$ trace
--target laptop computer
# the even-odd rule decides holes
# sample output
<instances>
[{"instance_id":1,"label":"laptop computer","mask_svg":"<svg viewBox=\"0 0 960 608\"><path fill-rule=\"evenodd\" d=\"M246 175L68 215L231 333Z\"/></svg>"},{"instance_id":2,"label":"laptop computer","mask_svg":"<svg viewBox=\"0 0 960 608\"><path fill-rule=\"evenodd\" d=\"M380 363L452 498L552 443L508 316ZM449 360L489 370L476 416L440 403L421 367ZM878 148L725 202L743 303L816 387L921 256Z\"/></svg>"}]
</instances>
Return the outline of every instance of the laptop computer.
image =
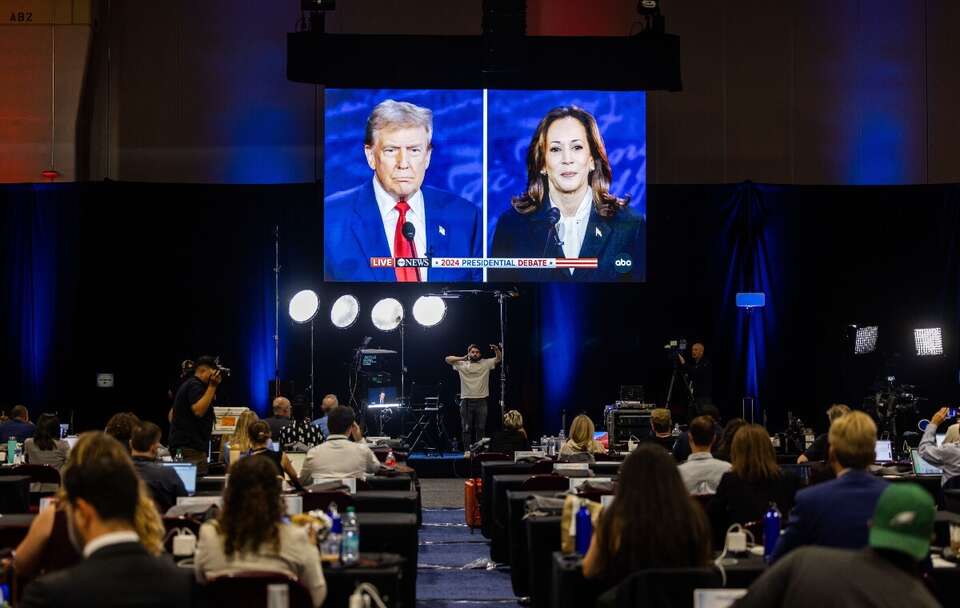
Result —
<instances>
[{"instance_id":1,"label":"laptop computer","mask_svg":"<svg viewBox=\"0 0 960 608\"><path fill-rule=\"evenodd\" d=\"M893 460L892 445L892 441L888 440L877 440L875 450L875 462L879 463L892 462Z\"/></svg>"},{"instance_id":2,"label":"laptop computer","mask_svg":"<svg viewBox=\"0 0 960 608\"><path fill-rule=\"evenodd\" d=\"M286 456L287 456L297 474L299 475L306 457L306 453L302 452L286 452Z\"/></svg>"},{"instance_id":3,"label":"laptop computer","mask_svg":"<svg viewBox=\"0 0 960 608\"><path fill-rule=\"evenodd\" d=\"M175 462L161 462L160 464L167 467L173 468L182 481L188 494L192 496L196 491L197 468L195 464L191 463Z\"/></svg>"},{"instance_id":4,"label":"laptop computer","mask_svg":"<svg viewBox=\"0 0 960 608\"><path fill-rule=\"evenodd\" d=\"M926 462L920 455L918 449L911 449L910 453L913 472L916 476L940 477L942 472L941 469Z\"/></svg>"}]
</instances>

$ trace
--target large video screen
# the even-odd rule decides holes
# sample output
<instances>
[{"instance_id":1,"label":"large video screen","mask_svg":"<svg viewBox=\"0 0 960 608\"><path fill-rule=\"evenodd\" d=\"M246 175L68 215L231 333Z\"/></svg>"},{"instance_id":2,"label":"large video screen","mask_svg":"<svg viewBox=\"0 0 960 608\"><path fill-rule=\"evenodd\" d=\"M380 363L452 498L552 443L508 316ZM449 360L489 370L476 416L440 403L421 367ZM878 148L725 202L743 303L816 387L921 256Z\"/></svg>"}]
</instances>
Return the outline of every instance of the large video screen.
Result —
<instances>
[{"instance_id":1,"label":"large video screen","mask_svg":"<svg viewBox=\"0 0 960 608\"><path fill-rule=\"evenodd\" d=\"M324 280L370 282L543 282L547 281L642 282L646 277L646 100L644 92L576 91L326 89L324 131Z\"/></svg>"}]
</instances>

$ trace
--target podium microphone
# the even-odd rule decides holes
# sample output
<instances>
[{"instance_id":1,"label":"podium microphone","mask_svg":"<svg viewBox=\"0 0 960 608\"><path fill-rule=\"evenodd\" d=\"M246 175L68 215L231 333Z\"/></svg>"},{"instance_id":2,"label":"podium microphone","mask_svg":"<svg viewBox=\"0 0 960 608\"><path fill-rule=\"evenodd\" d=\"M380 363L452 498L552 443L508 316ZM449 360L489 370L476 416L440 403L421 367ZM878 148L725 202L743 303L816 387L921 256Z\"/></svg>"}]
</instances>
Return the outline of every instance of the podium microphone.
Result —
<instances>
[{"instance_id":1,"label":"podium microphone","mask_svg":"<svg viewBox=\"0 0 960 608\"><path fill-rule=\"evenodd\" d=\"M547 257L548 250L552 244L562 248L563 244L559 237L559 235L556 228L561 218L561 213L558 207L553 207L548 211L546 220L548 224L547 237L544 246L542 257Z\"/></svg>"},{"instance_id":2,"label":"podium microphone","mask_svg":"<svg viewBox=\"0 0 960 608\"><path fill-rule=\"evenodd\" d=\"M415 251L415 245L414 240L416 232L416 229L413 223L408 221L402 225L402 233L405 239L407 239ZM421 269L418 267L416 268L418 281L423 281Z\"/></svg>"}]
</instances>

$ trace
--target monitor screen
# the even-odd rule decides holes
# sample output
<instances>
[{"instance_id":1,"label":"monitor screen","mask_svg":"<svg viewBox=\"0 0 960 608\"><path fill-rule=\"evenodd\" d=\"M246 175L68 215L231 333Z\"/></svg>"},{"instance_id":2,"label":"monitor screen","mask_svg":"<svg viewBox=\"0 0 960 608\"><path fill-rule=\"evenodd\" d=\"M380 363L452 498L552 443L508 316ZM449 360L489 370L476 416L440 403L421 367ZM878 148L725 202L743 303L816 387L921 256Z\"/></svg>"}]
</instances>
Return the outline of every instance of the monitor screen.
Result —
<instances>
[{"instance_id":1,"label":"monitor screen","mask_svg":"<svg viewBox=\"0 0 960 608\"><path fill-rule=\"evenodd\" d=\"M875 462L889 462L893 460L892 449L892 442L889 440L876 440L875 457Z\"/></svg>"},{"instance_id":2,"label":"monitor screen","mask_svg":"<svg viewBox=\"0 0 960 608\"><path fill-rule=\"evenodd\" d=\"M587 91L326 89L324 123L324 277L325 281L416 282L643 282L646 277L646 94L641 91Z\"/></svg>"},{"instance_id":3,"label":"monitor screen","mask_svg":"<svg viewBox=\"0 0 960 608\"><path fill-rule=\"evenodd\" d=\"M941 469L932 465L927 462L920 456L919 451L915 449L911 449L911 457L914 475L924 475L937 476L941 475Z\"/></svg>"},{"instance_id":4,"label":"monitor screen","mask_svg":"<svg viewBox=\"0 0 960 608\"><path fill-rule=\"evenodd\" d=\"M387 386L373 387L368 389L367 402L370 406L385 405L395 405L399 403L399 392L397 387Z\"/></svg>"},{"instance_id":5,"label":"monitor screen","mask_svg":"<svg viewBox=\"0 0 960 608\"><path fill-rule=\"evenodd\" d=\"M193 495L196 491L196 485L197 469L195 464L178 462L162 462L161 465L173 468L182 481L188 494Z\"/></svg>"}]
</instances>

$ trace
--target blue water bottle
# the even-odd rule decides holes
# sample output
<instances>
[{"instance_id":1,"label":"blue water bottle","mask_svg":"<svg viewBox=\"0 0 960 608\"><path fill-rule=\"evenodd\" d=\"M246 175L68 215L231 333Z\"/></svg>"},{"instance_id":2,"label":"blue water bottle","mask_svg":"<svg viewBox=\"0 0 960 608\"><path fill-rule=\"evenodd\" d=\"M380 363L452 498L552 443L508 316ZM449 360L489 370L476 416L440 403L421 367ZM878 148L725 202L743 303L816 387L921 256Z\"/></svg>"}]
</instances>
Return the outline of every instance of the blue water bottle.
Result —
<instances>
[{"instance_id":1,"label":"blue water bottle","mask_svg":"<svg viewBox=\"0 0 960 608\"><path fill-rule=\"evenodd\" d=\"M771 502L770 505L763 518L764 546L764 560L769 563L771 557L777 544L780 535L781 525L781 515L775 503Z\"/></svg>"},{"instance_id":2,"label":"blue water bottle","mask_svg":"<svg viewBox=\"0 0 960 608\"><path fill-rule=\"evenodd\" d=\"M586 555L590 545L592 534L592 522L589 509L584 501L581 505L576 515L575 530L576 530L575 545L576 552L581 555Z\"/></svg>"}]
</instances>

